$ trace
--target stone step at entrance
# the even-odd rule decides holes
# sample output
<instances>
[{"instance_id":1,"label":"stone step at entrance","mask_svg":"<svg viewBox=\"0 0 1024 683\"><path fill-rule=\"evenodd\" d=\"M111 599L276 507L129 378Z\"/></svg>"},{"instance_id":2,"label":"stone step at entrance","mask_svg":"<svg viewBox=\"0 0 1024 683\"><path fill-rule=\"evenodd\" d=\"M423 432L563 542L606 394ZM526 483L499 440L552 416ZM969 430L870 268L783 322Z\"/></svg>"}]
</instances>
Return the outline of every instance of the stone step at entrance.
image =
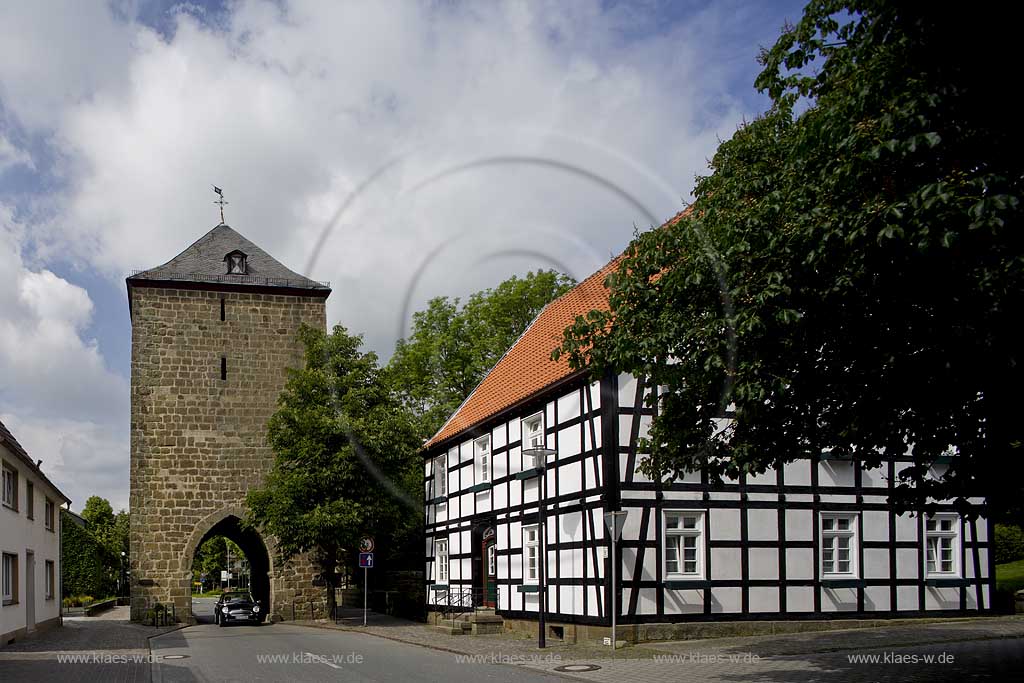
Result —
<instances>
[{"instance_id":1,"label":"stone step at entrance","mask_svg":"<svg viewBox=\"0 0 1024 683\"><path fill-rule=\"evenodd\" d=\"M486 635L503 633L504 627L504 622L503 618L495 614L493 610L486 610L473 613L469 613L452 618L440 620L434 628L445 635Z\"/></svg>"}]
</instances>

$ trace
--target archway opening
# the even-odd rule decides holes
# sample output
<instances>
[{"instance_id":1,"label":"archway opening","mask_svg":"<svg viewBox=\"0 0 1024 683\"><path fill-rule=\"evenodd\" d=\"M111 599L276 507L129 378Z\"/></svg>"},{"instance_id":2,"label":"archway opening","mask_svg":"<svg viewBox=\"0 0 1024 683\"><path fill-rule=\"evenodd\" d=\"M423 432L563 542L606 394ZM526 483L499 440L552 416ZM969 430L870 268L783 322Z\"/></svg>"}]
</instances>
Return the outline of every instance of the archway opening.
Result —
<instances>
[{"instance_id":1,"label":"archway opening","mask_svg":"<svg viewBox=\"0 0 1024 683\"><path fill-rule=\"evenodd\" d=\"M200 575L206 574L200 587L215 591L228 588L244 590L248 589L266 611L271 608L270 571L270 560L268 551L259 534L254 529L244 527L237 516L229 515L210 528L196 545L192 560L192 586L196 589L197 569ZM193 617L200 622L212 622L212 605L198 599L193 601ZM220 571L230 571L229 581L222 581ZM223 547L224 557L211 560L211 555L218 555ZM218 542L221 537L226 542L222 545ZM210 570L217 572L211 577ZM239 552L244 557L236 557Z\"/></svg>"}]
</instances>

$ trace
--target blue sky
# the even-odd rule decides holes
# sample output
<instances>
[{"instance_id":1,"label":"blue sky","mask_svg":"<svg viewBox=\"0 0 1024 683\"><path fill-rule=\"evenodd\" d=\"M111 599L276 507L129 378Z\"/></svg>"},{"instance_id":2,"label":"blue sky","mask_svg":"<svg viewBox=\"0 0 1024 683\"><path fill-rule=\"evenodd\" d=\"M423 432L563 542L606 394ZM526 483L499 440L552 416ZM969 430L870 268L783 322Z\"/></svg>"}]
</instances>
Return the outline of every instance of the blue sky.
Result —
<instances>
[{"instance_id":1,"label":"blue sky","mask_svg":"<svg viewBox=\"0 0 1024 683\"><path fill-rule=\"evenodd\" d=\"M799 19L802 3L733 2L473 3L170 2L125 0L107 3L0 3L0 317L0 415L80 509L89 494L105 495L116 507L127 506L130 332L123 277L132 269L152 267L173 257L218 222L211 183L226 189L227 222L294 269L334 284L328 320L365 334L367 344L386 358L405 327L405 301L415 310L433 295L465 295L536 267L558 267L582 279L625 246L633 232L678 212L718 141L767 106L753 87L758 49L773 42L784 22Z\"/></svg>"}]
</instances>

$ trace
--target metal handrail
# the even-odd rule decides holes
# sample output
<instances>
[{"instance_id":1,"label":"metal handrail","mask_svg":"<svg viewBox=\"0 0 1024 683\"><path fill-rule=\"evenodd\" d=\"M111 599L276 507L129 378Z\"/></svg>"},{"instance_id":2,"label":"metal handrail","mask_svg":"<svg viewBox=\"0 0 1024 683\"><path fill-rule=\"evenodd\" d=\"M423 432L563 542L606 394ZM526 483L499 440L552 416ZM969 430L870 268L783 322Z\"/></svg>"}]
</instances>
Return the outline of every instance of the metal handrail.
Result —
<instances>
[{"instance_id":1,"label":"metal handrail","mask_svg":"<svg viewBox=\"0 0 1024 683\"><path fill-rule=\"evenodd\" d=\"M469 613L474 613L482 609L491 609L486 604L488 600L488 590L474 588L448 587L445 591L436 593L434 605L437 607L442 619L451 619L457 612L460 616ZM497 607L500 587L494 590L494 606Z\"/></svg>"}]
</instances>

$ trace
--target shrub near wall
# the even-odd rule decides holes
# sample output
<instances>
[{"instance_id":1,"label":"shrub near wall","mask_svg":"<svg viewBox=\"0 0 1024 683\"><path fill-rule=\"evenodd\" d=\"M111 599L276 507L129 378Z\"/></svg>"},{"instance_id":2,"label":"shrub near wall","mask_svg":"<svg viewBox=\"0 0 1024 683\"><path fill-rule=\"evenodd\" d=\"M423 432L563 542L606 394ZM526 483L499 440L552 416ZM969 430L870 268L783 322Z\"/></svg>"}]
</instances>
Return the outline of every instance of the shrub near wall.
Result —
<instances>
[{"instance_id":1,"label":"shrub near wall","mask_svg":"<svg viewBox=\"0 0 1024 683\"><path fill-rule=\"evenodd\" d=\"M1024 532L1019 526L998 524L995 526L994 545L995 564L1004 564L1024 559Z\"/></svg>"},{"instance_id":2,"label":"shrub near wall","mask_svg":"<svg viewBox=\"0 0 1024 683\"><path fill-rule=\"evenodd\" d=\"M103 549L91 534L72 520L65 518L61 526L62 542L61 554L62 576L62 592L64 596L95 595L104 595L104 586L105 574L102 559Z\"/></svg>"}]
</instances>

